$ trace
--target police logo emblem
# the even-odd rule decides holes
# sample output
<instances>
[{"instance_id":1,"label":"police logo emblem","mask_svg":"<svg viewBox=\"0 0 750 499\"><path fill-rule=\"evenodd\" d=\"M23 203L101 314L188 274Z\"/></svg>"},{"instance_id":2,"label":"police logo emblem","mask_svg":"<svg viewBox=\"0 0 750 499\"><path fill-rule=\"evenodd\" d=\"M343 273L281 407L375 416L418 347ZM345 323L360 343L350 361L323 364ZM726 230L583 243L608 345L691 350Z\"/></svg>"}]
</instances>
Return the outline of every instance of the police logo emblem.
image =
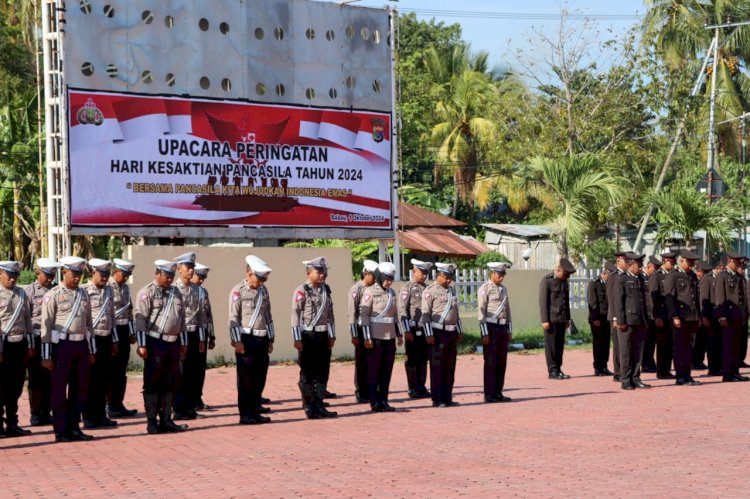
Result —
<instances>
[{"instance_id":1,"label":"police logo emblem","mask_svg":"<svg viewBox=\"0 0 750 499\"><path fill-rule=\"evenodd\" d=\"M79 123L83 125L91 125L100 126L104 120L103 113L96 106L93 99L88 99L85 105L78 110L76 117Z\"/></svg>"},{"instance_id":2,"label":"police logo emblem","mask_svg":"<svg viewBox=\"0 0 750 499\"><path fill-rule=\"evenodd\" d=\"M385 120L379 118L371 119L372 131L372 137L374 142L379 143L384 140L384 136Z\"/></svg>"}]
</instances>

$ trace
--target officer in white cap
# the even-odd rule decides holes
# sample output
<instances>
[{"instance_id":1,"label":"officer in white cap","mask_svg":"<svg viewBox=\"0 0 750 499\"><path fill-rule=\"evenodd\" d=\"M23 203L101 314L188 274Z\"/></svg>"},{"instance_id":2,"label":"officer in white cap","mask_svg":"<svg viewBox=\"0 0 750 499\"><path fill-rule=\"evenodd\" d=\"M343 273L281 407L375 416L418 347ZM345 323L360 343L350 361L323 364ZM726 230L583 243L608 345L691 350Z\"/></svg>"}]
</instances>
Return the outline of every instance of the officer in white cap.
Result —
<instances>
[{"instance_id":1,"label":"officer in white cap","mask_svg":"<svg viewBox=\"0 0 750 499\"><path fill-rule=\"evenodd\" d=\"M458 311L458 304L454 289L451 284L455 276L456 267L452 264L436 263L437 274L436 281L423 292L421 309L422 313L421 321L426 335L430 353L430 371L432 403L433 407L448 407L460 405L457 401L453 401L453 390L458 342L463 338L463 331Z\"/></svg>"},{"instance_id":2,"label":"officer in white cap","mask_svg":"<svg viewBox=\"0 0 750 499\"><path fill-rule=\"evenodd\" d=\"M371 286L364 289L360 305L360 318L367 355L367 383L370 405L373 412L392 412L396 409L388 404L389 389L396 350L396 337L400 347L403 343L402 335L397 327L398 319L398 311L395 294L391 288L395 275L396 269L392 262L381 262L374 272L376 282Z\"/></svg>"},{"instance_id":3,"label":"officer in white cap","mask_svg":"<svg viewBox=\"0 0 750 499\"><path fill-rule=\"evenodd\" d=\"M400 320L399 327L405 338L405 352L406 356L405 367L408 385L408 394L410 398L429 398L430 394L426 387L428 356L428 347L421 322L422 313L421 309L422 295L426 287L425 283L433 266L432 262L425 262L415 259L411 259L412 269L412 279L402 287L398 300Z\"/></svg>"},{"instance_id":4,"label":"officer in white cap","mask_svg":"<svg viewBox=\"0 0 750 499\"><path fill-rule=\"evenodd\" d=\"M16 261L0 261L0 397L0 432L9 437L29 435L31 432L22 428L18 424L18 400L22 394L25 377L25 360L29 354L30 346L28 341L32 339L31 303L24 290L16 285L23 264ZM2 418L4 412L5 428L2 428Z\"/></svg>"},{"instance_id":5,"label":"officer in white cap","mask_svg":"<svg viewBox=\"0 0 750 499\"><path fill-rule=\"evenodd\" d=\"M326 366L330 361L330 354L335 342L335 329L331 294L331 290L324 281L327 270L327 265L324 257L319 257L312 260L302 262L306 267L307 281L294 290L292 302L291 325L295 348L299 351L300 378L299 384L306 416L310 419L336 417L338 413L326 410L323 400L326 390Z\"/></svg>"},{"instance_id":6,"label":"officer in white cap","mask_svg":"<svg viewBox=\"0 0 750 499\"><path fill-rule=\"evenodd\" d=\"M127 386L127 368L130 356L131 346L136 341L133 314L133 306L130 288L128 281L133 272L135 265L131 261L115 258L109 285L112 289L115 312L115 327L117 335L117 351L112 360L112 378L107 397L107 413L110 418L130 417L137 413L137 409L129 409L124 406L124 398Z\"/></svg>"},{"instance_id":7,"label":"officer in white cap","mask_svg":"<svg viewBox=\"0 0 750 499\"><path fill-rule=\"evenodd\" d=\"M194 272L196 257L195 253L190 252L179 256L174 259L177 266L177 275L173 285L182 293L182 303L185 315L185 325L188 339L187 351L181 364L181 375L177 384L174 407L176 420L186 420L198 418L196 410L200 396L199 392L201 356L206 349L206 333L203 327L206 321L204 308L200 304L200 288L191 282Z\"/></svg>"},{"instance_id":8,"label":"officer in white cap","mask_svg":"<svg viewBox=\"0 0 750 499\"><path fill-rule=\"evenodd\" d=\"M483 346L484 368L484 398L487 403L510 402L510 398L503 395L509 342L512 335L511 311L507 288L503 284L508 264L501 262L491 262L486 265L490 271L490 279L483 284L478 290L478 317Z\"/></svg>"},{"instance_id":9,"label":"officer in white cap","mask_svg":"<svg viewBox=\"0 0 750 499\"><path fill-rule=\"evenodd\" d=\"M173 387L179 378L180 358L187 348L187 334L185 328L185 313L180 292L173 284L177 265L172 261L160 259L154 262L156 267L154 281L138 291L135 306L135 325L139 356L144 359L143 392L145 410L147 418L147 433L151 434L181 432L187 430L187 426L175 424L172 418ZM160 421L156 422L158 414Z\"/></svg>"},{"instance_id":10,"label":"officer in white cap","mask_svg":"<svg viewBox=\"0 0 750 499\"><path fill-rule=\"evenodd\" d=\"M200 305L204 312L205 323L203 325L206 337L206 347L200 355L199 360L198 368L196 393L198 397L195 410L208 410L212 408L203 402L203 392L207 363L208 350L213 350L215 347L215 340L214 323L211 304L208 292L203 285L208 276L210 267L197 262L194 270L194 274L191 280L193 284L199 287L199 299Z\"/></svg>"},{"instance_id":11,"label":"officer in white cap","mask_svg":"<svg viewBox=\"0 0 750 499\"><path fill-rule=\"evenodd\" d=\"M374 272L378 266L377 262L370 260L364 260L361 275L361 279L350 288L347 298L347 312L352 338L352 343L355 347L355 374L354 378L355 388L355 397L358 403L365 403L369 402L367 387L367 358L361 326L359 318L359 307L364 289L375 284L375 277Z\"/></svg>"},{"instance_id":12,"label":"officer in white cap","mask_svg":"<svg viewBox=\"0 0 750 499\"><path fill-rule=\"evenodd\" d=\"M253 255L248 255L245 260L246 265L245 278L232 288L229 298L229 331L232 345L235 349L237 377L239 420L239 424L262 424L270 422L270 418L261 414L271 411L261 405L261 397L267 376L269 361L269 355L273 350L275 334L269 294L265 284L271 273L271 268L263 261Z\"/></svg>"},{"instance_id":13,"label":"officer in white cap","mask_svg":"<svg viewBox=\"0 0 750 499\"><path fill-rule=\"evenodd\" d=\"M91 308L93 331L95 336L96 350L96 358L94 363L91 367L89 390L83 414L84 422L84 427L90 429L95 428L116 426L117 422L110 419L106 413L106 395L109 389L111 381L114 355L116 355L118 339L115 327L115 309L112 289L107 283L111 275L112 261L93 257L88 263L93 275L83 289L88 295Z\"/></svg>"},{"instance_id":14,"label":"officer in white cap","mask_svg":"<svg viewBox=\"0 0 750 499\"><path fill-rule=\"evenodd\" d=\"M41 328L42 366L52 371L53 423L56 441L61 442L91 440L93 437L82 432L78 426L88 393L90 364L94 362L96 352L90 302L87 294L79 285L86 266L86 261L80 257L66 256L59 260L63 267L62 282L43 297Z\"/></svg>"},{"instance_id":15,"label":"officer in white cap","mask_svg":"<svg viewBox=\"0 0 750 499\"><path fill-rule=\"evenodd\" d=\"M35 354L29 358L27 366L28 370L28 393L30 413L30 426L37 426L52 425L51 381L50 372L41 365L41 355L36 351L41 348L40 338L41 332L41 318L43 297L52 287L58 270L62 265L56 261L48 258L41 258L36 261L36 280L23 288L32 305L32 323L33 333L30 346L35 349Z\"/></svg>"}]
</instances>

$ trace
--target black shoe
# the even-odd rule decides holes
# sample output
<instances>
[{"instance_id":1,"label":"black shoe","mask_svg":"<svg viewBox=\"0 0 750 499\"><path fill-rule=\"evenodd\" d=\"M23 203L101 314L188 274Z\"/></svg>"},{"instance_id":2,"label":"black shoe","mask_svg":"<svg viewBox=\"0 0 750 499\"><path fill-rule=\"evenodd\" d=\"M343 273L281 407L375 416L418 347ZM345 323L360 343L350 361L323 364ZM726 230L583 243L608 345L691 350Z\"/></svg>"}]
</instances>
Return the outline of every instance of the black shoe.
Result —
<instances>
[{"instance_id":1,"label":"black shoe","mask_svg":"<svg viewBox=\"0 0 750 499\"><path fill-rule=\"evenodd\" d=\"M244 425L256 425L269 423L271 420L271 418L260 415L255 416L244 416L240 418L239 424Z\"/></svg>"},{"instance_id":2,"label":"black shoe","mask_svg":"<svg viewBox=\"0 0 750 499\"><path fill-rule=\"evenodd\" d=\"M720 370L710 370L710 368L706 376L721 376L722 374Z\"/></svg>"},{"instance_id":3,"label":"black shoe","mask_svg":"<svg viewBox=\"0 0 750 499\"><path fill-rule=\"evenodd\" d=\"M165 433L172 433L183 432L188 429L188 425L179 425L173 422L175 421L171 420L161 421L159 425L159 431Z\"/></svg>"},{"instance_id":4,"label":"black shoe","mask_svg":"<svg viewBox=\"0 0 750 499\"><path fill-rule=\"evenodd\" d=\"M70 437L70 435L66 433L55 433L55 442L60 443L72 442L74 439Z\"/></svg>"},{"instance_id":5,"label":"black shoe","mask_svg":"<svg viewBox=\"0 0 750 499\"><path fill-rule=\"evenodd\" d=\"M419 398L431 398L431 394L430 391L425 388L422 388L417 390L418 399Z\"/></svg>"},{"instance_id":6,"label":"black shoe","mask_svg":"<svg viewBox=\"0 0 750 499\"><path fill-rule=\"evenodd\" d=\"M647 373L655 373L657 372L657 368L654 366L643 366L641 370L642 372Z\"/></svg>"},{"instance_id":7,"label":"black shoe","mask_svg":"<svg viewBox=\"0 0 750 499\"><path fill-rule=\"evenodd\" d=\"M323 417L316 409L311 406L304 409L306 417L309 419L320 419Z\"/></svg>"},{"instance_id":8,"label":"black shoe","mask_svg":"<svg viewBox=\"0 0 750 499\"><path fill-rule=\"evenodd\" d=\"M417 399L421 398L421 395L415 390L409 390L408 393L408 397L412 399Z\"/></svg>"},{"instance_id":9,"label":"black shoe","mask_svg":"<svg viewBox=\"0 0 750 499\"><path fill-rule=\"evenodd\" d=\"M330 411L325 407L321 405L318 409L318 412L322 418L336 418L338 415L338 413L334 411Z\"/></svg>"},{"instance_id":10,"label":"black shoe","mask_svg":"<svg viewBox=\"0 0 750 499\"><path fill-rule=\"evenodd\" d=\"M268 398L262 397L260 399L261 404L270 404L271 402L272 401Z\"/></svg>"},{"instance_id":11,"label":"black shoe","mask_svg":"<svg viewBox=\"0 0 750 499\"><path fill-rule=\"evenodd\" d=\"M595 377L598 377L605 376L602 369L595 369L594 374Z\"/></svg>"},{"instance_id":12,"label":"black shoe","mask_svg":"<svg viewBox=\"0 0 750 499\"><path fill-rule=\"evenodd\" d=\"M635 385L632 383L628 381L627 382L623 382L621 385L621 389L626 390L633 390L635 389Z\"/></svg>"},{"instance_id":13,"label":"black shoe","mask_svg":"<svg viewBox=\"0 0 750 499\"><path fill-rule=\"evenodd\" d=\"M382 404L378 403L370 403L371 411L374 412L385 412L385 409Z\"/></svg>"},{"instance_id":14,"label":"black shoe","mask_svg":"<svg viewBox=\"0 0 750 499\"><path fill-rule=\"evenodd\" d=\"M94 429L98 427L97 423L95 421L87 419L83 419L83 425L85 429Z\"/></svg>"},{"instance_id":15,"label":"black shoe","mask_svg":"<svg viewBox=\"0 0 750 499\"><path fill-rule=\"evenodd\" d=\"M439 407L441 404L439 402L433 401L432 402L432 407Z\"/></svg>"},{"instance_id":16,"label":"black shoe","mask_svg":"<svg viewBox=\"0 0 750 499\"><path fill-rule=\"evenodd\" d=\"M561 371L559 371L559 375L560 379L570 379L570 376Z\"/></svg>"},{"instance_id":17,"label":"black shoe","mask_svg":"<svg viewBox=\"0 0 750 499\"><path fill-rule=\"evenodd\" d=\"M271 409L267 407L261 406L260 407L258 412L261 414L266 414L271 413Z\"/></svg>"},{"instance_id":18,"label":"black shoe","mask_svg":"<svg viewBox=\"0 0 750 499\"><path fill-rule=\"evenodd\" d=\"M147 433L150 434L158 434L160 433L159 426L157 420L153 419L152 420L148 420L147 425Z\"/></svg>"},{"instance_id":19,"label":"black shoe","mask_svg":"<svg viewBox=\"0 0 750 499\"><path fill-rule=\"evenodd\" d=\"M324 393L324 397L322 398L329 399L334 399L338 397L336 393L329 392L327 389Z\"/></svg>"},{"instance_id":20,"label":"black shoe","mask_svg":"<svg viewBox=\"0 0 750 499\"><path fill-rule=\"evenodd\" d=\"M356 400L357 403L361 404L370 403L369 399L362 397L357 397Z\"/></svg>"},{"instance_id":21,"label":"black shoe","mask_svg":"<svg viewBox=\"0 0 750 499\"><path fill-rule=\"evenodd\" d=\"M10 437L16 437L27 436L31 434L32 432L28 430L24 429L20 427L16 424L11 424L13 425L8 425L4 432L5 436Z\"/></svg>"},{"instance_id":22,"label":"black shoe","mask_svg":"<svg viewBox=\"0 0 750 499\"><path fill-rule=\"evenodd\" d=\"M614 375L614 373L607 368L606 367L602 369L601 370L603 375L605 376Z\"/></svg>"},{"instance_id":23,"label":"black shoe","mask_svg":"<svg viewBox=\"0 0 750 499\"><path fill-rule=\"evenodd\" d=\"M559 380L557 379L562 379L560 376L561 373L558 371L550 371L548 374L548 379L554 379Z\"/></svg>"},{"instance_id":24,"label":"black shoe","mask_svg":"<svg viewBox=\"0 0 750 499\"><path fill-rule=\"evenodd\" d=\"M513 400L509 397L505 396L501 394L497 394L498 402L504 403L502 402L510 402Z\"/></svg>"},{"instance_id":25,"label":"black shoe","mask_svg":"<svg viewBox=\"0 0 750 499\"><path fill-rule=\"evenodd\" d=\"M448 402L445 402L440 404L440 407L455 407L460 405L460 403L456 401L452 401Z\"/></svg>"},{"instance_id":26,"label":"black shoe","mask_svg":"<svg viewBox=\"0 0 750 499\"><path fill-rule=\"evenodd\" d=\"M383 401L385 402L381 402L381 406L384 408L385 412L395 412L396 410L395 408L389 405L387 401Z\"/></svg>"},{"instance_id":27,"label":"black shoe","mask_svg":"<svg viewBox=\"0 0 750 499\"><path fill-rule=\"evenodd\" d=\"M750 381L750 378L747 377L739 374L735 374L734 377L739 381Z\"/></svg>"},{"instance_id":28,"label":"black shoe","mask_svg":"<svg viewBox=\"0 0 750 499\"><path fill-rule=\"evenodd\" d=\"M52 424L52 420L50 416L41 414L33 414L30 419L30 426L35 427L51 425Z\"/></svg>"},{"instance_id":29,"label":"black shoe","mask_svg":"<svg viewBox=\"0 0 750 499\"><path fill-rule=\"evenodd\" d=\"M633 383L636 388L637 388L645 389L653 387L651 385L641 382L643 381L638 380Z\"/></svg>"},{"instance_id":30,"label":"black shoe","mask_svg":"<svg viewBox=\"0 0 750 499\"><path fill-rule=\"evenodd\" d=\"M696 380L691 377L690 376L688 383L688 385L693 386L701 385L702 384L701 382Z\"/></svg>"},{"instance_id":31,"label":"black shoe","mask_svg":"<svg viewBox=\"0 0 750 499\"><path fill-rule=\"evenodd\" d=\"M613 376L613 382L620 382L621 380L620 381L620 376L616 374L614 375Z\"/></svg>"},{"instance_id":32,"label":"black shoe","mask_svg":"<svg viewBox=\"0 0 750 499\"><path fill-rule=\"evenodd\" d=\"M670 373L657 373L657 379L676 379L676 376Z\"/></svg>"},{"instance_id":33,"label":"black shoe","mask_svg":"<svg viewBox=\"0 0 750 499\"><path fill-rule=\"evenodd\" d=\"M685 386L693 386L700 385L701 383L691 378L678 378L675 383L676 385Z\"/></svg>"},{"instance_id":34,"label":"black shoe","mask_svg":"<svg viewBox=\"0 0 750 499\"><path fill-rule=\"evenodd\" d=\"M722 382L739 382L740 380L735 377L736 376L730 375L726 375L722 377Z\"/></svg>"},{"instance_id":35,"label":"black shoe","mask_svg":"<svg viewBox=\"0 0 750 499\"><path fill-rule=\"evenodd\" d=\"M116 408L108 407L107 412L109 418L122 418L131 417L137 414L138 411L135 409L128 409L123 406Z\"/></svg>"},{"instance_id":36,"label":"black shoe","mask_svg":"<svg viewBox=\"0 0 750 499\"><path fill-rule=\"evenodd\" d=\"M197 418L197 414L194 414L188 411L181 411L179 412L175 411L173 419L176 420L192 420Z\"/></svg>"},{"instance_id":37,"label":"black shoe","mask_svg":"<svg viewBox=\"0 0 750 499\"><path fill-rule=\"evenodd\" d=\"M94 437L90 435L86 434L81 431L77 429L69 432L69 436L72 440L79 441L90 441L94 439Z\"/></svg>"},{"instance_id":38,"label":"black shoe","mask_svg":"<svg viewBox=\"0 0 750 499\"><path fill-rule=\"evenodd\" d=\"M705 364L705 363L700 362L702 363L694 364L692 367L692 369L697 370L707 370L708 368Z\"/></svg>"},{"instance_id":39,"label":"black shoe","mask_svg":"<svg viewBox=\"0 0 750 499\"><path fill-rule=\"evenodd\" d=\"M110 427L114 427L118 426L118 422L113 420L106 417L103 418L103 419L98 422L99 426L105 428Z\"/></svg>"},{"instance_id":40,"label":"black shoe","mask_svg":"<svg viewBox=\"0 0 750 499\"><path fill-rule=\"evenodd\" d=\"M330 407L330 403L324 401L322 402L321 403L322 407Z\"/></svg>"},{"instance_id":41,"label":"black shoe","mask_svg":"<svg viewBox=\"0 0 750 499\"><path fill-rule=\"evenodd\" d=\"M495 395L485 395L484 400L485 403L496 403L500 402L500 399Z\"/></svg>"},{"instance_id":42,"label":"black shoe","mask_svg":"<svg viewBox=\"0 0 750 499\"><path fill-rule=\"evenodd\" d=\"M212 407L207 404L204 403L203 400L199 400L199 401L196 407L196 410L201 410L208 411L212 410Z\"/></svg>"}]
</instances>

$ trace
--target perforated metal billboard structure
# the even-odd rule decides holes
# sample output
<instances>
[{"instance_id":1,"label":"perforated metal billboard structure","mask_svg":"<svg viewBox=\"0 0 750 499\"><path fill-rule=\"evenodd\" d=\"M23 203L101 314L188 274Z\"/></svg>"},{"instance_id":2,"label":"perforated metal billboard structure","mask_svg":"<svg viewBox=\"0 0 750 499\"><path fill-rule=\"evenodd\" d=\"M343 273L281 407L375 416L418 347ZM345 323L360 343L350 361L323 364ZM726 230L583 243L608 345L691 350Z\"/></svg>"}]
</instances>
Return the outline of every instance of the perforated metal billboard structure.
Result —
<instances>
[{"instance_id":1,"label":"perforated metal billboard structure","mask_svg":"<svg viewBox=\"0 0 750 499\"><path fill-rule=\"evenodd\" d=\"M70 234L233 238L392 237L396 199L393 194L395 157L393 50L395 11L304 0L45 0L43 12L50 247L67 253Z\"/></svg>"}]
</instances>

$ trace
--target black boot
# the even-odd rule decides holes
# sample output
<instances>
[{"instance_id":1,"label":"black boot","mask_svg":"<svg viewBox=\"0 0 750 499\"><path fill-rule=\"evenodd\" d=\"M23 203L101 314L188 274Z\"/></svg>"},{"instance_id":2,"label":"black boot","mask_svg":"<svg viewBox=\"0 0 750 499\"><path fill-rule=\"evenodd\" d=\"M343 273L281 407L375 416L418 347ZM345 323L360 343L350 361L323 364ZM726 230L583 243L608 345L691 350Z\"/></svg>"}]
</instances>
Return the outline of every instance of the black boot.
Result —
<instances>
[{"instance_id":1,"label":"black boot","mask_svg":"<svg viewBox=\"0 0 750 499\"><path fill-rule=\"evenodd\" d=\"M158 394L151 394L143 393L144 402L144 406L147 418L147 434L159 434L159 427L157 418L158 408Z\"/></svg>"},{"instance_id":2,"label":"black boot","mask_svg":"<svg viewBox=\"0 0 750 499\"><path fill-rule=\"evenodd\" d=\"M324 385L320 384L316 384L315 388L313 405L316 406L316 410L321 418L333 418L338 416L337 412L329 411L325 406L323 400L325 397L326 390Z\"/></svg>"},{"instance_id":3,"label":"black boot","mask_svg":"<svg viewBox=\"0 0 750 499\"><path fill-rule=\"evenodd\" d=\"M407 380L408 388L408 396L411 398L418 398L418 390L417 369L413 366L409 366L405 364L405 368Z\"/></svg>"},{"instance_id":4,"label":"black boot","mask_svg":"<svg viewBox=\"0 0 750 499\"><path fill-rule=\"evenodd\" d=\"M317 419L321 417L317 410L317 406L314 401L313 388L311 384L301 381L298 384L302 398L302 406L308 419Z\"/></svg>"},{"instance_id":5,"label":"black boot","mask_svg":"<svg viewBox=\"0 0 750 499\"><path fill-rule=\"evenodd\" d=\"M172 419L172 393L167 393L162 396L162 402L160 410L160 423L158 428L160 432L169 433L182 432L188 429L188 425L177 425Z\"/></svg>"}]
</instances>

